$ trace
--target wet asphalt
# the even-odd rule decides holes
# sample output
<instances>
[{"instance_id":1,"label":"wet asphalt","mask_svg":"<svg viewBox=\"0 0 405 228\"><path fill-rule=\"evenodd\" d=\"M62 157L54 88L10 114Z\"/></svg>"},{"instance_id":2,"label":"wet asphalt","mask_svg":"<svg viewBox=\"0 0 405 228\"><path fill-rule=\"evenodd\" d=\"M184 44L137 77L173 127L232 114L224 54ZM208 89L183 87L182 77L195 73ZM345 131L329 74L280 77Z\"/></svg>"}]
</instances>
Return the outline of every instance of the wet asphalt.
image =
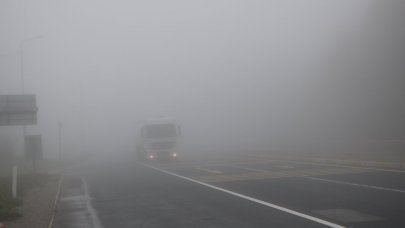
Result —
<instances>
[{"instance_id":1,"label":"wet asphalt","mask_svg":"<svg viewBox=\"0 0 405 228\"><path fill-rule=\"evenodd\" d=\"M56 221L58 227L95 227L253 227L405 227L405 172L400 172L320 165L283 161L276 161L261 159L229 158L199 160L191 159L168 162L155 162L141 163L130 157L121 159L100 159L77 166L67 171L57 212ZM263 205L263 202L274 206Z\"/></svg>"}]
</instances>

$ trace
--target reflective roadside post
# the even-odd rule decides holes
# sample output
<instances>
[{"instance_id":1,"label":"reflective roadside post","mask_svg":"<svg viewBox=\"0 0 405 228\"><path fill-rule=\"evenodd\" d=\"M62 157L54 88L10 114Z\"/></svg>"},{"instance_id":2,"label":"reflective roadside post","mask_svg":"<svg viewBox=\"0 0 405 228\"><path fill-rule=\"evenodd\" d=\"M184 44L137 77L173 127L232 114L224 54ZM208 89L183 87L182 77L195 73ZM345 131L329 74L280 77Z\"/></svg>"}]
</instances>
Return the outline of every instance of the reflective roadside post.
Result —
<instances>
[{"instance_id":1,"label":"reflective roadside post","mask_svg":"<svg viewBox=\"0 0 405 228\"><path fill-rule=\"evenodd\" d=\"M17 166L13 166L12 169L12 190L11 188L12 193L12 197L15 199L17 196L17 183L18 171Z\"/></svg>"}]
</instances>

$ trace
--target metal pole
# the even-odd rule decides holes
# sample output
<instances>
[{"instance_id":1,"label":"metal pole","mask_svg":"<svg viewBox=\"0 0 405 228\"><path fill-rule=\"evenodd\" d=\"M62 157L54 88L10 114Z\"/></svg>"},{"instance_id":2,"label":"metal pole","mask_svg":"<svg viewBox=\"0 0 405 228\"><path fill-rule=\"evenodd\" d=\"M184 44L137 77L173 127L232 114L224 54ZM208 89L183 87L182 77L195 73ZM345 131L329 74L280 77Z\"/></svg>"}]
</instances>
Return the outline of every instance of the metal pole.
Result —
<instances>
[{"instance_id":1,"label":"metal pole","mask_svg":"<svg viewBox=\"0 0 405 228\"><path fill-rule=\"evenodd\" d=\"M17 166L13 166L12 169L12 197L15 199L17 196L17 182L18 170Z\"/></svg>"},{"instance_id":2,"label":"metal pole","mask_svg":"<svg viewBox=\"0 0 405 228\"><path fill-rule=\"evenodd\" d=\"M25 85L24 78L25 80L24 69L24 44L31 41L35 40L40 39L43 37L41 36L35 36L28 39L22 40L20 42L20 67L21 85L21 90L22 94L25 94Z\"/></svg>"},{"instance_id":3,"label":"metal pole","mask_svg":"<svg viewBox=\"0 0 405 228\"><path fill-rule=\"evenodd\" d=\"M36 151L35 151L32 156L33 156L33 171L35 174L37 170L36 166L36 162L37 156Z\"/></svg>"},{"instance_id":4,"label":"metal pole","mask_svg":"<svg viewBox=\"0 0 405 228\"><path fill-rule=\"evenodd\" d=\"M21 85L21 93L24 94L25 94L25 90L24 75L24 54L23 47L24 41L21 41L20 44L20 69Z\"/></svg>"},{"instance_id":5,"label":"metal pole","mask_svg":"<svg viewBox=\"0 0 405 228\"><path fill-rule=\"evenodd\" d=\"M25 94L25 90L24 71L24 52L23 47L24 41L21 41L20 44L20 70L21 88L21 94ZM26 127L24 124L22 127L23 149L24 156L27 156L26 145L25 139L26 133ZM33 155L33 173L36 173L36 169L35 158Z\"/></svg>"},{"instance_id":6,"label":"metal pole","mask_svg":"<svg viewBox=\"0 0 405 228\"><path fill-rule=\"evenodd\" d=\"M27 42L38 39L43 38L40 36L36 36L31 38L23 40L20 41L20 68L21 88L21 93L24 94L25 94L25 81L24 62L24 44ZM26 127L24 124L22 128L23 138L23 152L25 156L26 154L26 147L25 143ZM35 153L32 157L33 161L33 170L35 174L36 172L36 155Z\"/></svg>"},{"instance_id":7,"label":"metal pole","mask_svg":"<svg viewBox=\"0 0 405 228\"><path fill-rule=\"evenodd\" d=\"M59 149L59 158L61 161L62 157L62 124L59 120L58 125L58 135L59 141L58 145Z\"/></svg>"}]
</instances>

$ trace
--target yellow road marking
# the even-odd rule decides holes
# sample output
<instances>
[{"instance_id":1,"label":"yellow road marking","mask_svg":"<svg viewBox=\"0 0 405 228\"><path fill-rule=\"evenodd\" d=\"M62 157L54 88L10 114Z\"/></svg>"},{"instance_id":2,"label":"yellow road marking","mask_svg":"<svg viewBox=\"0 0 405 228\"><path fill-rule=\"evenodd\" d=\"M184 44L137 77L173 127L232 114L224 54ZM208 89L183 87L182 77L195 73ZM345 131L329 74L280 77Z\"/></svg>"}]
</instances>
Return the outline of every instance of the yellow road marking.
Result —
<instances>
[{"instance_id":1,"label":"yellow road marking","mask_svg":"<svg viewBox=\"0 0 405 228\"><path fill-rule=\"evenodd\" d=\"M213 170L205 168L200 167L196 167L195 169L203 171L210 173L218 174L222 174L222 172L218 170Z\"/></svg>"},{"instance_id":2,"label":"yellow road marking","mask_svg":"<svg viewBox=\"0 0 405 228\"><path fill-rule=\"evenodd\" d=\"M266 179L283 178L300 177L317 176L334 175L345 174L360 173L371 172L363 169L351 169L334 168L330 169L320 169L302 170L280 171L273 171L253 173L233 174L228 174L200 176L194 178L200 181L213 183L214 182L227 182L236 181L253 180Z\"/></svg>"}]
</instances>

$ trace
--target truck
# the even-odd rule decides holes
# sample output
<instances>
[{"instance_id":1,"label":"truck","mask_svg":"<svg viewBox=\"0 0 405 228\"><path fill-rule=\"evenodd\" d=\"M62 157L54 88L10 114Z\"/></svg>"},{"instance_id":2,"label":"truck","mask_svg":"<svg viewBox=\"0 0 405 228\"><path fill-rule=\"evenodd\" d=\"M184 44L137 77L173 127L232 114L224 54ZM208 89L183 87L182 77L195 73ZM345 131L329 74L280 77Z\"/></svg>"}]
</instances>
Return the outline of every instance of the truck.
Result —
<instances>
[{"instance_id":1,"label":"truck","mask_svg":"<svg viewBox=\"0 0 405 228\"><path fill-rule=\"evenodd\" d=\"M179 155L179 137L181 133L181 129L179 125L173 120L169 118L161 118L159 119L149 119L144 122L140 129L140 139L137 144L136 149L137 156L141 161L150 160L172 160L176 159Z\"/></svg>"}]
</instances>

